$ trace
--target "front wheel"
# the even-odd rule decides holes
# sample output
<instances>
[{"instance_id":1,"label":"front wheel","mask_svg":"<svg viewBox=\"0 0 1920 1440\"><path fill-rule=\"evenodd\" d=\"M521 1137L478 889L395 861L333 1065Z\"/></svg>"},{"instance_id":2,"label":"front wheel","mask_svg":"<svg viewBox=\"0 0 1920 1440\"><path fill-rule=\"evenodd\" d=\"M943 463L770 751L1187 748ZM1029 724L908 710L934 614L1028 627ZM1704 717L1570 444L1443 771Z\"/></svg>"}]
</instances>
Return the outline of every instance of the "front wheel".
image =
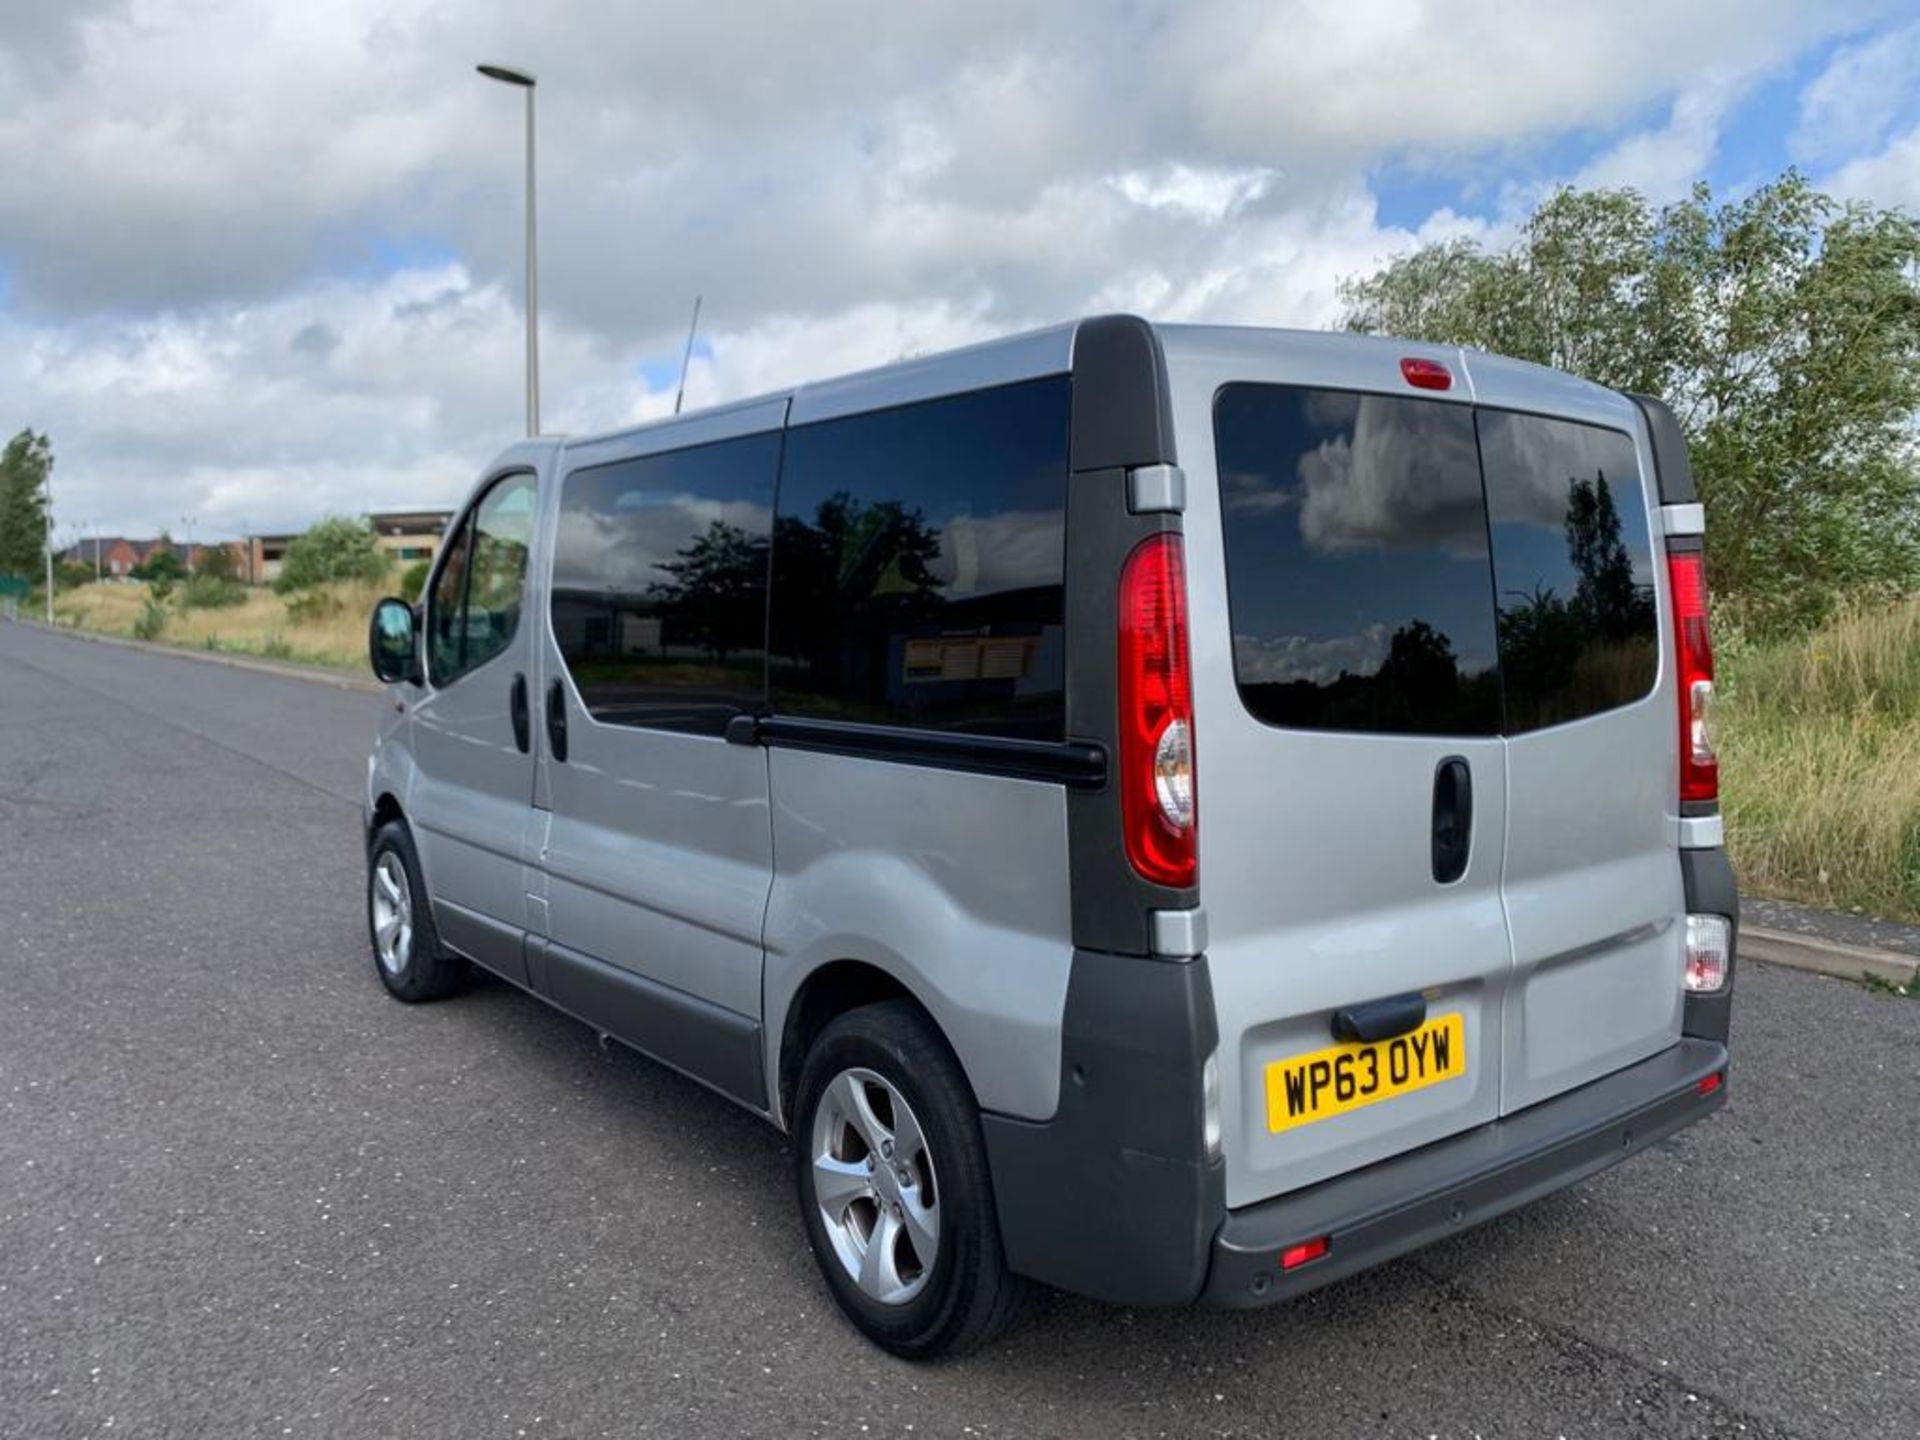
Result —
<instances>
[{"instance_id":1,"label":"front wheel","mask_svg":"<svg viewBox=\"0 0 1920 1440\"><path fill-rule=\"evenodd\" d=\"M412 1003L447 997L459 986L463 970L461 961L440 946L410 833L403 821L390 820L375 833L368 855L368 923L376 971L389 992L400 1000Z\"/></svg>"},{"instance_id":2,"label":"front wheel","mask_svg":"<svg viewBox=\"0 0 1920 1440\"><path fill-rule=\"evenodd\" d=\"M831 1022L807 1056L798 1084L793 1120L796 1189L809 1244L841 1310L869 1339L896 1354L914 1359L966 1352L991 1340L1018 1316L1033 1287L1006 1269L976 1106L958 1063L921 1011L909 1003L895 1001L859 1008Z\"/></svg>"}]
</instances>

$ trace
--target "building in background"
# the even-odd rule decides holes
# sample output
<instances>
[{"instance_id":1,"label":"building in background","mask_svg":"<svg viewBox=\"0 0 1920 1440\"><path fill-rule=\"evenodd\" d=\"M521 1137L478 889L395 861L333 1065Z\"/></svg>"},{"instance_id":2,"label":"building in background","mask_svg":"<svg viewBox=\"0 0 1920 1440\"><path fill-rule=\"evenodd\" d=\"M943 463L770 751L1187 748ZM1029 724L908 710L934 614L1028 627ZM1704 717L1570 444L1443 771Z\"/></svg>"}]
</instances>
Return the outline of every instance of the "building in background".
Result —
<instances>
[{"instance_id":1,"label":"building in background","mask_svg":"<svg viewBox=\"0 0 1920 1440\"><path fill-rule=\"evenodd\" d=\"M374 530L378 547L404 565L431 558L437 553L442 536L452 516L449 510L418 510L412 511L371 512L366 517Z\"/></svg>"},{"instance_id":2,"label":"building in background","mask_svg":"<svg viewBox=\"0 0 1920 1440\"><path fill-rule=\"evenodd\" d=\"M245 578L247 547L242 540L186 545L159 538L140 539L118 536L88 536L74 543L61 552L62 562L94 569L101 579L129 579L137 568L147 563L158 551L170 549L178 556L185 571L191 573L198 569L203 558L213 549L224 548L233 556L236 574Z\"/></svg>"},{"instance_id":3,"label":"building in background","mask_svg":"<svg viewBox=\"0 0 1920 1440\"><path fill-rule=\"evenodd\" d=\"M249 535L245 543L245 561L241 569L241 578L250 585L267 585L278 579L289 545L298 538L300 531L274 534Z\"/></svg>"}]
</instances>

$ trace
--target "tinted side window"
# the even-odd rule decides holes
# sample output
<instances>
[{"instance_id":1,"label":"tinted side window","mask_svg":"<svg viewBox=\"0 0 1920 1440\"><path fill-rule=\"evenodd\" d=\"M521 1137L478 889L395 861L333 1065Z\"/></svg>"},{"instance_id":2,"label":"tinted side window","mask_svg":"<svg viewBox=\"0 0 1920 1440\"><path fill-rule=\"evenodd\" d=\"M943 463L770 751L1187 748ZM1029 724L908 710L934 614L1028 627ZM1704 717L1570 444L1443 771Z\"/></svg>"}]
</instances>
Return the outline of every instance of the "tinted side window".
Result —
<instances>
[{"instance_id":1,"label":"tinted side window","mask_svg":"<svg viewBox=\"0 0 1920 1440\"><path fill-rule=\"evenodd\" d=\"M800 427L789 431L774 538L771 677L774 709L796 715L1039 739L1060 739L1064 729L1063 575L1069 382L1058 376Z\"/></svg>"},{"instance_id":2,"label":"tinted side window","mask_svg":"<svg viewBox=\"0 0 1920 1440\"><path fill-rule=\"evenodd\" d=\"M772 432L572 472L561 492L552 589L552 624L561 652L589 713L601 722L718 734L733 715L758 709L764 686L767 567L773 493L782 436Z\"/></svg>"},{"instance_id":3,"label":"tinted side window","mask_svg":"<svg viewBox=\"0 0 1920 1440\"><path fill-rule=\"evenodd\" d=\"M1500 729L1500 696L1485 513L1471 409L1447 402L1259 384L1233 384L1218 392L1214 417L1236 679L1243 701L1255 716L1274 725L1344 731L1489 735Z\"/></svg>"},{"instance_id":4,"label":"tinted side window","mask_svg":"<svg viewBox=\"0 0 1920 1440\"><path fill-rule=\"evenodd\" d=\"M1483 409L1478 418L1492 536L1508 732L1518 733L1590 715L1641 698L1651 690L1657 669L1658 647L1648 518L1634 445L1625 433L1562 420Z\"/></svg>"}]
</instances>

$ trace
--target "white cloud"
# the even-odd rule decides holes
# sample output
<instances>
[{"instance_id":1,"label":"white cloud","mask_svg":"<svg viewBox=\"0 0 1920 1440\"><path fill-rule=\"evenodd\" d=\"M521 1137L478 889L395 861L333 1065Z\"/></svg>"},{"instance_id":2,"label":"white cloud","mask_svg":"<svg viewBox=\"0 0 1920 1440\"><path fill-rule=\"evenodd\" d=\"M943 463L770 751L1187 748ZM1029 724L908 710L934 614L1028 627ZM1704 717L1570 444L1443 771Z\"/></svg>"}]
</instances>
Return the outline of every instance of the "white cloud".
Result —
<instances>
[{"instance_id":1,"label":"white cloud","mask_svg":"<svg viewBox=\"0 0 1920 1440\"><path fill-rule=\"evenodd\" d=\"M1875 147L1912 101L1920 80L1920 20L1887 31L1865 42L1842 47L1800 96L1798 122L1790 140L1793 151L1804 161L1829 164Z\"/></svg>"},{"instance_id":2,"label":"white cloud","mask_svg":"<svg viewBox=\"0 0 1920 1440\"><path fill-rule=\"evenodd\" d=\"M1852 160L1821 181L1823 188L1844 199L1861 201L1877 207L1901 207L1920 214L1920 125L1894 138L1880 153Z\"/></svg>"},{"instance_id":3,"label":"white cloud","mask_svg":"<svg viewBox=\"0 0 1920 1440\"><path fill-rule=\"evenodd\" d=\"M1678 184L1713 151L1721 96L1820 37L1858 27L1860 16L1773 0L1546 8L1474 3L1233 0L1038 7L1016 0L901 6L822 0L803 6L515 4L508 0L79 0L53 5L0 3L0 429L28 422L54 435L59 517L137 531L197 513L204 524L297 524L322 510L449 501L520 424L519 102L470 70L480 58L520 62L540 74L543 373L548 426L588 430L666 413L691 295L707 298L688 402L704 404L1106 308L1164 318L1321 326L1339 317L1335 284L1423 241L1463 234L1499 241L1506 225L1440 211L1413 228L1382 224L1368 169L1611 132L1671 103L1665 127L1622 143L1605 163L1651 189Z\"/></svg>"},{"instance_id":4,"label":"white cloud","mask_svg":"<svg viewBox=\"0 0 1920 1440\"><path fill-rule=\"evenodd\" d=\"M1583 166L1570 183L1583 188L1633 188L1658 205L1683 198L1712 161L1718 147L1721 124L1741 86L1710 81L1690 86L1674 99L1664 126L1635 132Z\"/></svg>"}]
</instances>

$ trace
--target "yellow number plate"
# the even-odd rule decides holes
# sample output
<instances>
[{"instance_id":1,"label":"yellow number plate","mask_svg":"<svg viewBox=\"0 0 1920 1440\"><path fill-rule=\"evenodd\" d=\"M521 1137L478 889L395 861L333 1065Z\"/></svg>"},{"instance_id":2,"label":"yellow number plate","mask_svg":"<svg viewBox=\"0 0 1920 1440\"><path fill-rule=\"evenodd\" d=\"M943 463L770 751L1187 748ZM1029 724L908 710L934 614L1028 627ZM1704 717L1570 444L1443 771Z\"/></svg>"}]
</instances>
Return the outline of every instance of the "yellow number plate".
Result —
<instances>
[{"instance_id":1,"label":"yellow number plate","mask_svg":"<svg viewBox=\"0 0 1920 1440\"><path fill-rule=\"evenodd\" d=\"M1429 1021L1410 1033L1386 1041L1345 1043L1271 1063L1265 1068L1269 1132L1276 1133L1412 1092L1468 1073L1463 1015L1452 1012Z\"/></svg>"}]
</instances>

